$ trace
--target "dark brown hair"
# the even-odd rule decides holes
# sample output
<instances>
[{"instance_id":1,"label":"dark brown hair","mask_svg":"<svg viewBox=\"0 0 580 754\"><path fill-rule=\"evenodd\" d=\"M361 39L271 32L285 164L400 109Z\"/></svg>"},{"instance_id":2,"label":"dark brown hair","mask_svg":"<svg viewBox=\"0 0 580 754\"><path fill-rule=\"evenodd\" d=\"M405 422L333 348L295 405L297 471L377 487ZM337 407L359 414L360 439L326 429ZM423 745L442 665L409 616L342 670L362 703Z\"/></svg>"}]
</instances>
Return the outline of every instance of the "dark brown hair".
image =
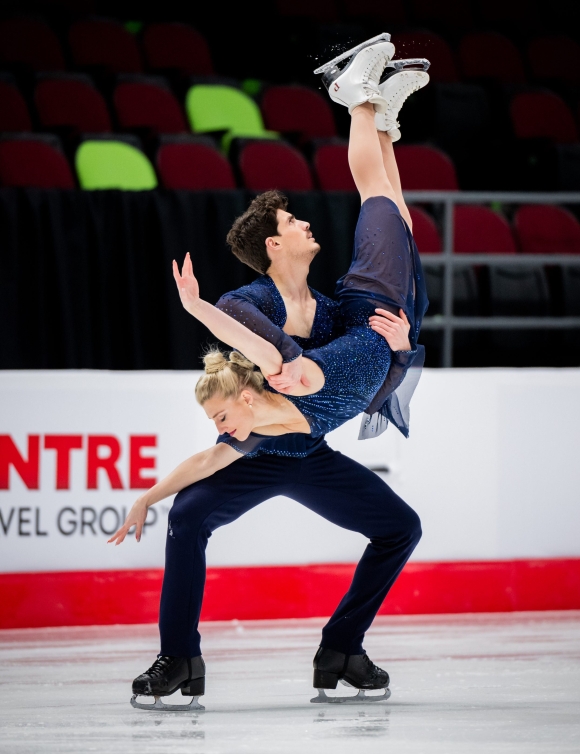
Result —
<instances>
[{"instance_id":1,"label":"dark brown hair","mask_svg":"<svg viewBox=\"0 0 580 754\"><path fill-rule=\"evenodd\" d=\"M258 195L252 202L246 212L237 218L227 236L226 241L231 247L233 254L242 262L261 274L265 274L269 267L271 262L266 250L265 241L269 236L278 236L277 209L287 210L288 199L280 192L276 190L271 190Z\"/></svg>"}]
</instances>

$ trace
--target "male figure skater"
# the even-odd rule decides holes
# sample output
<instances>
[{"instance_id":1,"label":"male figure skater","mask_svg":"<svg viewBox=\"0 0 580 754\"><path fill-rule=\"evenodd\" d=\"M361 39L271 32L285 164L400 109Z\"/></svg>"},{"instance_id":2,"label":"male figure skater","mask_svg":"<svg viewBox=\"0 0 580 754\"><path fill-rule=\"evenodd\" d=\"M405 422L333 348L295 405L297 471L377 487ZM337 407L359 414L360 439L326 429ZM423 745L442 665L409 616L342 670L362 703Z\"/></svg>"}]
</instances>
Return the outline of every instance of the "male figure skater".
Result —
<instances>
[{"instance_id":1,"label":"male figure skater","mask_svg":"<svg viewBox=\"0 0 580 754\"><path fill-rule=\"evenodd\" d=\"M241 459L186 488L175 499L170 515L166 551L166 565L160 609L161 652L153 665L133 682L133 694L162 697L181 689L183 695L197 697L204 693L205 667L201 654L198 626L205 580L205 549L211 533L262 502L279 494L288 496L340 526L364 534L370 541L357 567L352 584L322 632L321 644L314 658L314 687L322 690L336 687L339 680L359 689L384 689L388 698L389 674L372 663L363 649L363 638L385 597L421 537L420 520L414 511L371 471L328 447L323 438L301 434L274 437ZM273 341L286 361L280 375L270 376L269 383L281 393L301 380L301 349L322 346L341 334L337 304L307 288L308 267L320 249L307 224L287 212L285 200L278 192L268 192L256 198L248 211L237 220L227 238L236 256L263 275L252 284L223 297L218 306L251 329ZM396 116L406 97L429 80L414 72L397 73L379 86L380 76L395 50L389 42L366 45L330 83L338 91L346 92L349 109L370 101L376 108L385 169L403 208L404 203L388 130L397 129ZM381 310L382 317L371 317L371 326L386 337L392 349L394 362L405 367L413 360L404 321L391 311Z\"/></svg>"}]
</instances>

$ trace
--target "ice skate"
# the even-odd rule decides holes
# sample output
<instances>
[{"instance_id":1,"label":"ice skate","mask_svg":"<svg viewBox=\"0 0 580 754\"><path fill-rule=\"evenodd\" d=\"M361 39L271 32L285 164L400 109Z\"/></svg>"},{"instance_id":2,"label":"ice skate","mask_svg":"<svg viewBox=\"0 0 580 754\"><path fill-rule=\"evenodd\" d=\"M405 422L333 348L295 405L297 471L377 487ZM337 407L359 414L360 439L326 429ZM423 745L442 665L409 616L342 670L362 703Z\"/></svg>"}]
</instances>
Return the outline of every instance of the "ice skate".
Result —
<instances>
[{"instance_id":1,"label":"ice skate","mask_svg":"<svg viewBox=\"0 0 580 754\"><path fill-rule=\"evenodd\" d=\"M149 710L180 711L192 711L205 709L198 701L205 691L205 665L202 657L187 658L164 656L158 657L154 663L148 670L133 681L132 687L133 695L129 703L135 708ZM171 695L180 688L183 696L192 696L193 698L189 704L178 705L166 704L160 698ZM154 704L141 703L136 700L138 696L154 697Z\"/></svg>"},{"instance_id":2,"label":"ice skate","mask_svg":"<svg viewBox=\"0 0 580 754\"><path fill-rule=\"evenodd\" d=\"M398 141L401 136L400 128L397 118L402 107L407 98L414 92L424 87L429 81L429 75L425 69L419 70L401 66L398 70L395 65L393 70L379 86L379 90L387 105L386 112L376 112L375 117L375 123L378 130L387 132L391 137L393 142ZM403 63L409 61L392 61L392 63Z\"/></svg>"},{"instance_id":3,"label":"ice skate","mask_svg":"<svg viewBox=\"0 0 580 754\"><path fill-rule=\"evenodd\" d=\"M388 687L390 679L388 673L375 665L365 653L358 655L348 655L329 649L320 647L314 658L314 672L313 685L318 691L318 696L310 700L313 703L358 704L363 703L385 701L390 697L391 693ZM339 680L344 685L358 689L358 694L351 696L345 696L329 697L326 693L326 689L336 689ZM368 696L365 692L369 690L383 690L384 694Z\"/></svg>"},{"instance_id":4,"label":"ice skate","mask_svg":"<svg viewBox=\"0 0 580 754\"><path fill-rule=\"evenodd\" d=\"M315 73L323 73L322 80L332 100L347 107L350 113L357 106L366 102L371 102L377 112L386 112L386 103L379 91L378 85L385 66L390 60L394 54L395 48L388 40L391 35L384 33L344 53L315 71ZM337 63L349 57L349 61L344 67L339 68Z\"/></svg>"}]
</instances>

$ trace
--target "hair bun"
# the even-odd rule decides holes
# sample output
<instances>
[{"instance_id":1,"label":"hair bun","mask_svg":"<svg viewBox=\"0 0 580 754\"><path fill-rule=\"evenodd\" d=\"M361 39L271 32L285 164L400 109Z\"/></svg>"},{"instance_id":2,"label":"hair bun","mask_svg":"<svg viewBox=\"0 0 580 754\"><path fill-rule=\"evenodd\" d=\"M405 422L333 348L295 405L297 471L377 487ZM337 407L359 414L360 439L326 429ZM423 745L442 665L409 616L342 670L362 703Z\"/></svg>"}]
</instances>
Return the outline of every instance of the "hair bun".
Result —
<instances>
[{"instance_id":1,"label":"hair bun","mask_svg":"<svg viewBox=\"0 0 580 754\"><path fill-rule=\"evenodd\" d=\"M205 373L208 374L212 374L222 371L228 364L228 360L223 353L216 349L208 352L203 358Z\"/></svg>"}]
</instances>

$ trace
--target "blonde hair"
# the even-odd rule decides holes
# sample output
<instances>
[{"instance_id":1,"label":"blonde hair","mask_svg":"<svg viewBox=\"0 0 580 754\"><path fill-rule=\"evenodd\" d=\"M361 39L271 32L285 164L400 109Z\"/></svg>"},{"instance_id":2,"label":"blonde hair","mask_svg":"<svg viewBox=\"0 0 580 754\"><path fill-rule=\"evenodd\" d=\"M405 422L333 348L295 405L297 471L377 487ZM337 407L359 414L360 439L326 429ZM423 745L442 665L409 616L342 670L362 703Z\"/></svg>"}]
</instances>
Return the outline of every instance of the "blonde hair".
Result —
<instances>
[{"instance_id":1,"label":"blonde hair","mask_svg":"<svg viewBox=\"0 0 580 754\"><path fill-rule=\"evenodd\" d=\"M246 388L252 389L259 393L264 392L264 379L261 372L255 370L255 365L236 350L225 354L217 348L213 348L203 356L205 374L200 377L195 388L195 394L198 402L201 406L208 400L219 394L225 398L236 397Z\"/></svg>"}]
</instances>

